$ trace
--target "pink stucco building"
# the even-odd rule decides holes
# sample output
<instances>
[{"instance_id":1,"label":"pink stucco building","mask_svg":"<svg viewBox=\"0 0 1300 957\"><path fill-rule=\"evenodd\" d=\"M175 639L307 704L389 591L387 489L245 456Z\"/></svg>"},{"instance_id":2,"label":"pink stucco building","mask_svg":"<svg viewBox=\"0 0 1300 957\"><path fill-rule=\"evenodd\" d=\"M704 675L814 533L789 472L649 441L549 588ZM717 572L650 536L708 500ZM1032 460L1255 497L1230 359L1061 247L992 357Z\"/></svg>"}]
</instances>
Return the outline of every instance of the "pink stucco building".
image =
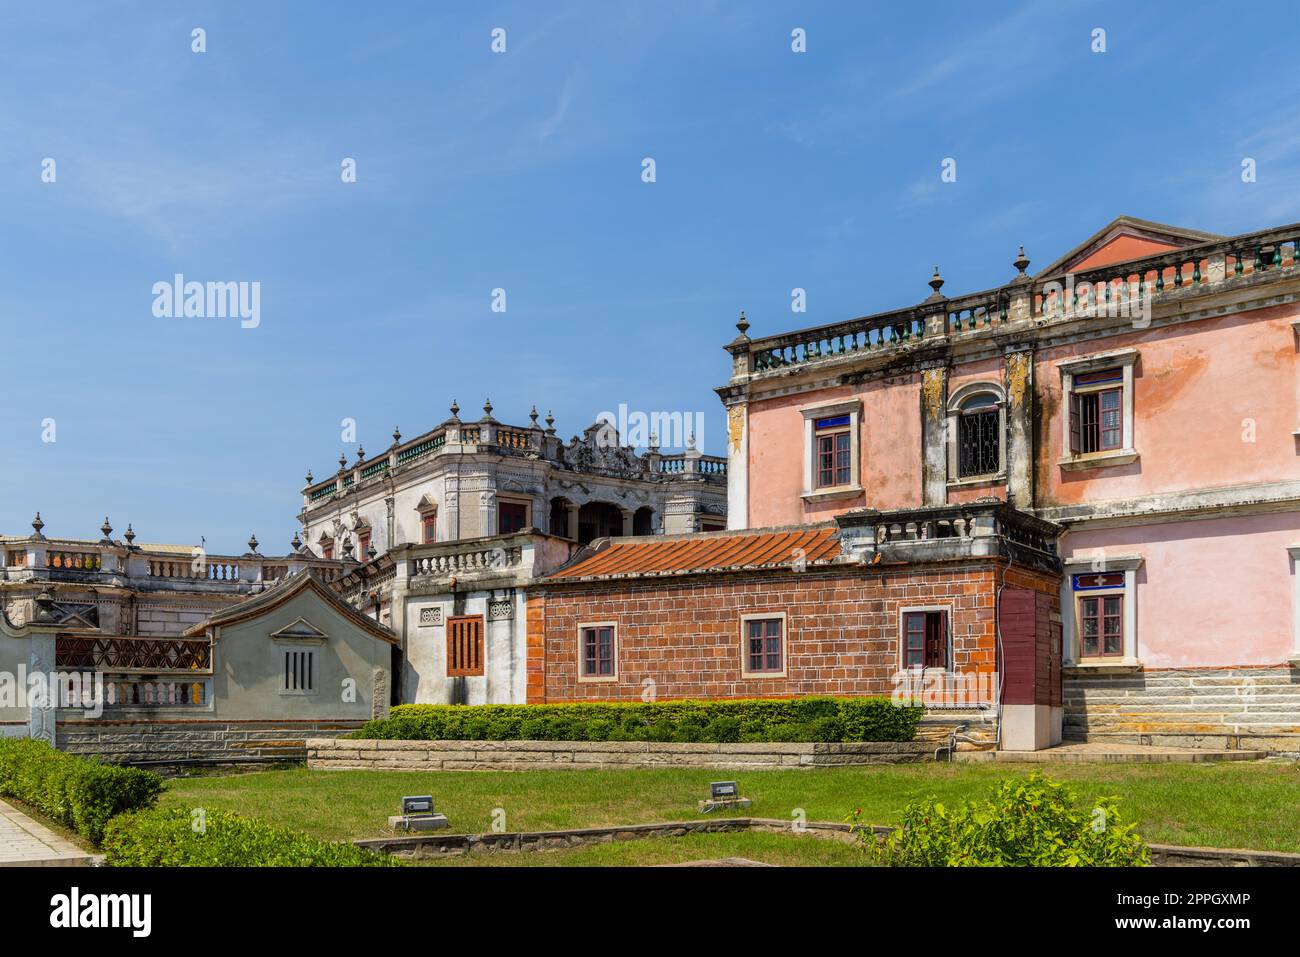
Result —
<instances>
[{"instance_id":1,"label":"pink stucco building","mask_svg":"<svg viewBox=\"0 0 1300 957\"><path fill-rule=\"evenodd\" d=\"M918 305L809 329L755 337L743 315L731 344L732 379L720 390L729 424L729 528L815 524L850 513L935 508L994 498L1058 526L1064 711L1050 719L1063 736L1296 751L1300 740L1300 422L1297 335L1300 330L1300 224L1227 237L1121 217L1034 274L1022 250L1009 283L979 293L948 297L936 268L929 297Z\"/></svg>"}]
</instances>

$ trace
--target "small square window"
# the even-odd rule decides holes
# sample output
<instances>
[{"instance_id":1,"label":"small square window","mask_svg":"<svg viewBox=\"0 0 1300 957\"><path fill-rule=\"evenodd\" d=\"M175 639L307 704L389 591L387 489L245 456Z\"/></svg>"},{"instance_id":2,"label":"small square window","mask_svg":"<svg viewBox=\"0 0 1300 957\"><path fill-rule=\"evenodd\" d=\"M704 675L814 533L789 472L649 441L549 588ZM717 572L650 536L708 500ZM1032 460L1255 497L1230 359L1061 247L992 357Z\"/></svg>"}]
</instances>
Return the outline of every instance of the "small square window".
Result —
<instances>
[{"instance_id":1,"label":"small square window","mask_svg":"<svg viewBox=\"0 0 1300 957\"><path fill-rule=\"evenodd\" d=\"M785 675L787 670L786 627L786 617L784 613L759 613L742 616L740 624L741 646L741 669L743 675L758 677L780 677Z\"/></svg>"},{"instance_id":2,"label":"small square window","mask_svg":"<svg viewBox=\"0 0 1300 957\"><path fill-rule=\"evenodd\" d=\"M824 403L800 410L804 428L803 497L809 501L848 499L862 494L859 484L861 455L860 424L861 401L856 398L832 403Z\"/></svg>"},{"instance_id":3,"label":"small square window","mask_svg":"<svg viewBox=\"0 0 1300 957\"><path fill-rule=\"evenodd\" d=\"M924 611L908 611L903 614L903 638L902 663L905 668L946 668L948 661L947 613L939 610Z\"/></svg>"},{"instance_id":4,"label":"small square window","mask_svg":"<svg viewBox=\"0 0 1300 957\"><path fill-rule=\"evenodd\" d=\"M503 535L517 533L528 526L528 505L520 502L506 501L499 501L498 506L498 533Z\"/></svg>"},{"instance_id":5,"label":"small square window","mask_svg":"<svg viewBox=\"0 0 1300 957\"><path fill-rule=\"evenodd\" d=\"M1122 657L1124 653L1123 595L1086 596L1079 599L1079 615L1081 654L1083 658L1110 657Z\"/></svg>"},{"instance_id":6,"label":"small square window","mask_svg":"<svg viewBox=\"0 0 1300 957\"><path fill-rule=\"evenodd\" d=\"M747 622L747 648L748 670L755 673L768 672L779 672L783 670L783 631L781 619L752 619Z\"/></svg>"},{"instance_id":7,"label":"small square window","mask_svg":"<svg viewBox=\"0 0 1300 957\"><path fill-rule=\"evenodd\" d=\"M580 626L579 671L580 680L595 681L610 681L617 679L617 646L616 627L612 622Z\"/></svg>"}]
</instances>

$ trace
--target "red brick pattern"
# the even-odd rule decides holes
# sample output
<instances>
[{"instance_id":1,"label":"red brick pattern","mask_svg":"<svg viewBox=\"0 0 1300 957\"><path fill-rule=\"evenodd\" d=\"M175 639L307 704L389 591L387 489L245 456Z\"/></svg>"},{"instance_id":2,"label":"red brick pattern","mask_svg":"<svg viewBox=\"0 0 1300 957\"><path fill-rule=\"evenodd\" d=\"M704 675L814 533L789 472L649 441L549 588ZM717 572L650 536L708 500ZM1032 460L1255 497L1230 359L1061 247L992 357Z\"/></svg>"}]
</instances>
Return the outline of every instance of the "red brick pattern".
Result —
<instances>
[{"instance_id":1,"label":"red brick pattern","mask_svg":"<svg viewBox=\"0 0 1300 957\"><path fill-rule=\"evenodd\" d=\"M789 696L807 694L889 694L899 665L900 612L904 607L937 606L950 611L955 671L992 671L995 666L994 603L1005 565L991 560L924 566L817 569L799 573L788 570L710 576L670 581L651 580L551 585L529 599L529 701L640 700L650 678L657 698ZM743 677L740 615L782 611L787 615L786 674L781 677ZM618 676L616 682L586 683L577 681L579 624L616 621ZM1049 604L1054 586L1049 577L1014 569L1007 577L1042 594ZM540 643L544 661L534 661Z\"/></svg>"}]
</instances>

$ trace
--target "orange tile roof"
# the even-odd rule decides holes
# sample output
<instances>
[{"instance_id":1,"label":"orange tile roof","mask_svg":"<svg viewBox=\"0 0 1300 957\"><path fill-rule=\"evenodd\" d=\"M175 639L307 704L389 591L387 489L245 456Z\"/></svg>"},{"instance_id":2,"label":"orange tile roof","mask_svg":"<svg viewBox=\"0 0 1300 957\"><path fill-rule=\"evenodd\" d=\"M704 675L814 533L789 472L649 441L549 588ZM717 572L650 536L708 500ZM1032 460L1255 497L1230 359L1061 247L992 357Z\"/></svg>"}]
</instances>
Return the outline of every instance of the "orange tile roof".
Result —
<instances>
[{"instance_id":1,"label":"orange tile roof","mask_svg":"<svg viewBox=\"0 0 1300 957\"><path fill-rule=\"evenodd\" d=\"M731 533L696 533L685 535L643 537L632 539L609 538L595 550L579 554L576 562L547 576L547 580L564 581L681 575L717 571L734 571L788 567L801 557L807 565L826 565L840 552L835 525L815 525Z\"/></svg>"}]
</instances>

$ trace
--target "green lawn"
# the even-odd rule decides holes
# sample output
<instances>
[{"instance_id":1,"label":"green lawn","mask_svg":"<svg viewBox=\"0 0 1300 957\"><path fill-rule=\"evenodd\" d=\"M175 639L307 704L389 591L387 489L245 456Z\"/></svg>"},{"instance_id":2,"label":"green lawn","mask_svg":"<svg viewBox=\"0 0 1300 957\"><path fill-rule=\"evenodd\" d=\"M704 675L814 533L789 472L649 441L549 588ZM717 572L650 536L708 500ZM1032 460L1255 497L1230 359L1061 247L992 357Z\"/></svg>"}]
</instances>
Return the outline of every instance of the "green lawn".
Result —
<instances>
[{"instance_id":1,"label":"green lawn","mask_svg":"<svg viewBox=\"0 0 1300 957\"><path fill-rule=\"evenodd\" d=\"M810 821L840 821L857 806L872 823L894 823L905 802L931 794L952 805L986 790L996 779L1030 774L1034 765L927 764L785 771L722 772L704 769L636 769L601 771L458 772L321 771L296 768L171 780L162 801L167 804L234 810L335 840L382 836L388 814L397 813L401 795L431 793L457 833L492 831L494 809L503 809L505 831L527 831L699 818L696 805L711 780L735 778L754 807L737 815L789 819L801 807ZM1071 783L1085 800L1104 795L1119 796L1121 813L1139 822L1139 831L1149 842L1300 851L1300 766L1293 762L1237 762L1216 764L1104 765L1048 766L1048 776ZM624 851L595 849L592 854L620 854Z\"/></svg>"},{"instance_id":2,"label":"green lawn","mask_svg":"<svg viewBox=\"0 0 1300 957\"><path fill-rule=\"evenodd\" d=\"M728 858L740 858L781 866L866 866L868 861L861 850L849 844L815 837L772 833L752 832L729 834L699 834L682 837L657 837L592 845L570 849L523 853L480 853L413 862L422 865L455 867L460 866L646 866Z\"/></svg>"}]
</instances>

